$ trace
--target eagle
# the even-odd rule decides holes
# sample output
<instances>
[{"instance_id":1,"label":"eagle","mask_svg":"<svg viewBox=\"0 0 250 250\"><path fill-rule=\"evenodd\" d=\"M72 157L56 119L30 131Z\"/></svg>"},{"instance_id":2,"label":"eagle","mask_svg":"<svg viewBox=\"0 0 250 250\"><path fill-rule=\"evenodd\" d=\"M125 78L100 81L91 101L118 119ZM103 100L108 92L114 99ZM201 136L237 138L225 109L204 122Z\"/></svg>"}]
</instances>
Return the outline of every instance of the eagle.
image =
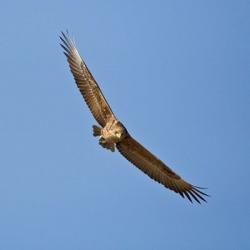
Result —
<instances>
[{"instance_id":1,"label":"eagle","mask_svg":"<svg viewBox=\"0 0 250 250\"><path fill-rule=\"evenodd\" d=\"M93 136L99 137L99 144L104 148L113 152L117 149L125 158L151 178L163 185L167 188L179 194L181 197L186 198L191 202L195 201L199 203L202 201L206 202L205 196L209 196L202 191L205 188L194 186L183 179L170 168L143 146L133 138L125 127L116 117L101 90L84 61L79 54L74 42L70 37L68 32L61 32L60 38L61 42L60 44L63 50L77 86L93 116L100 126L93 125Z\"/></svg>"}]
</instances>

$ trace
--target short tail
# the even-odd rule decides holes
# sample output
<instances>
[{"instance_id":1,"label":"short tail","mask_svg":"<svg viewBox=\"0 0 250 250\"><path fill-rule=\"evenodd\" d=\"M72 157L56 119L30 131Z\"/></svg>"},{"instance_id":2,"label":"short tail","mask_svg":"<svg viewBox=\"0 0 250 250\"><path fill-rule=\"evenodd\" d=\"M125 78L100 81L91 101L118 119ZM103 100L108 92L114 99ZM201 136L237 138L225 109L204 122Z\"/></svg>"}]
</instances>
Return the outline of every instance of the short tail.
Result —
<instances>
[{"instance_id":1,"label":"short tail","mask_svg":"<svg viewBox=\"0 0 250 250\"><path fill-rule=\"evenodd\" d=\"M99 127L95 125L91 126L93 127L93 136L101 136L101 130L103 130Z\"/></svg>"}]
</instances>

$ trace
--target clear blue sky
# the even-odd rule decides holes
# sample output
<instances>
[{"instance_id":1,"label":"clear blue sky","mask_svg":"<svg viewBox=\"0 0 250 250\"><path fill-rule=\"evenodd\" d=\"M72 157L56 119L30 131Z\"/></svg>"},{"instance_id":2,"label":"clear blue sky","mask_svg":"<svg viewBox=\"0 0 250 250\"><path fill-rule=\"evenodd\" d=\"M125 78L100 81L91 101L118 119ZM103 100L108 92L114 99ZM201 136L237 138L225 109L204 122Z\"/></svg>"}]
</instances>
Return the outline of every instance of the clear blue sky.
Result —
<instances>
[{"instance_id":1,"label":"clear blue sky","mask_svg":"<svg viewBox=\"0 0 250 250\"><path fill-rule=\"evenodd\" d=\"M241 0L179 1L45 1L5 1L1 3L0 17L1 29L0 47L1 51L0 62L1 72L0 97L0 250L105 249L109 250L146 249L210 250L219 249L250 249L249 231L250 223L250 191L249 187L250 165L250 31L250 2ZM187 180L196 185L208 187L207 191L212 197L203 205L192 204L154 182L134 167L117 153L112 153L102 149L92 134L91 127L95 122L78 92L59 44L59 31L68 29L72 33L80 52L97 80L117 117L124 123L132 135Z\"/></svg>"}]
</instances>

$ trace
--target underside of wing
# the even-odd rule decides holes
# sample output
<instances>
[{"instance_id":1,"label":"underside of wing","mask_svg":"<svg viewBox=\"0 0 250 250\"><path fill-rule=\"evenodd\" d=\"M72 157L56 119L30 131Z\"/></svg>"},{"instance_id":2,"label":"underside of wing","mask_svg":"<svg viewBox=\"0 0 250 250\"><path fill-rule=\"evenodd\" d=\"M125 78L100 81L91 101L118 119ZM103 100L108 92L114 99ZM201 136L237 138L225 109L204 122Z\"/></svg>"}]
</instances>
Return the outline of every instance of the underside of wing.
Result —
<instances>
[{"instance_id":1,"label":"underside of wing","mask_svg":"<svg viewBox=\"0 0 250 250\"><path fill-rule=\"evenodd\" d=\"M62 36L60 36L61 41L62 41L61 45L64 50L64 54L65 54L76 83L90 110L94 117L101 126L104 127L107 121L114 115L110 107L97 83L89 70L84 62L81 58L79 54L73 41L69 37L67 33L67 35L62 32Z\"/></svg>"},{"instance_id":2,"label":"underside of wing","mask_svg":"<svg viewBox=\"0 0 250 250\"><path fill-rule=\"evenodd\" d=\"M206 201L204 197L208 195L200 190L201 188L192 185L185 181L161 161L157 158L134 139L129 135L116 145L116 146L119 151L124 157L150 177L156 181L162 184L166 187L180 194L184 199L184 197L188 198L191 202L194 200L200 203L201 200Z\"/></svg>"}]
</instances>

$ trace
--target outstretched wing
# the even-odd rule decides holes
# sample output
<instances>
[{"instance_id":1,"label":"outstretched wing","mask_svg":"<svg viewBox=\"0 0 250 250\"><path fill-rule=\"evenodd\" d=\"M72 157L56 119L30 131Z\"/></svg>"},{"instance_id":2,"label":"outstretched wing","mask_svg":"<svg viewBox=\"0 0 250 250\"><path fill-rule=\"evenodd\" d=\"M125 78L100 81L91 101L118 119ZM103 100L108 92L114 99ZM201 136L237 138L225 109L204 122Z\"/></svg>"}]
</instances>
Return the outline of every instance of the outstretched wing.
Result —
<instances>
[{"instance_id":1,"label":"outstretched wing","mask_svg":"<svg viewBox=\"0 0 250 250\"><path fill-rule=\"evenodd\" d=\"M206 201L204 196L209 196L204 193L197 187L192 185L185 181L161 161L157 158L134 139L129 135L120 142L116 144L116 146L120 153L129 161L136 166L146 174L153 179L158 182L162 184L166 187L180 194L183 198L186 197L192 202L194 200L200 203L201 200Z\"/></svg>"},{"instance_id":2,"label":"outstretched wing","mask_svg":"<svg viewBox=\"0 0 250 250\"><path fill-rule=\"evenodd\" d=\"M110 107L97 83L85 63L81 58L77 50L73 41L69 38L68 33L66 36L62 31L62 36L60 36L62 43L60 44L64 50L64 54L65 54L76 83L90 110L97 122L103 127L104 127L108 120L114 115Z\"/></svg>"}]
</instances>

